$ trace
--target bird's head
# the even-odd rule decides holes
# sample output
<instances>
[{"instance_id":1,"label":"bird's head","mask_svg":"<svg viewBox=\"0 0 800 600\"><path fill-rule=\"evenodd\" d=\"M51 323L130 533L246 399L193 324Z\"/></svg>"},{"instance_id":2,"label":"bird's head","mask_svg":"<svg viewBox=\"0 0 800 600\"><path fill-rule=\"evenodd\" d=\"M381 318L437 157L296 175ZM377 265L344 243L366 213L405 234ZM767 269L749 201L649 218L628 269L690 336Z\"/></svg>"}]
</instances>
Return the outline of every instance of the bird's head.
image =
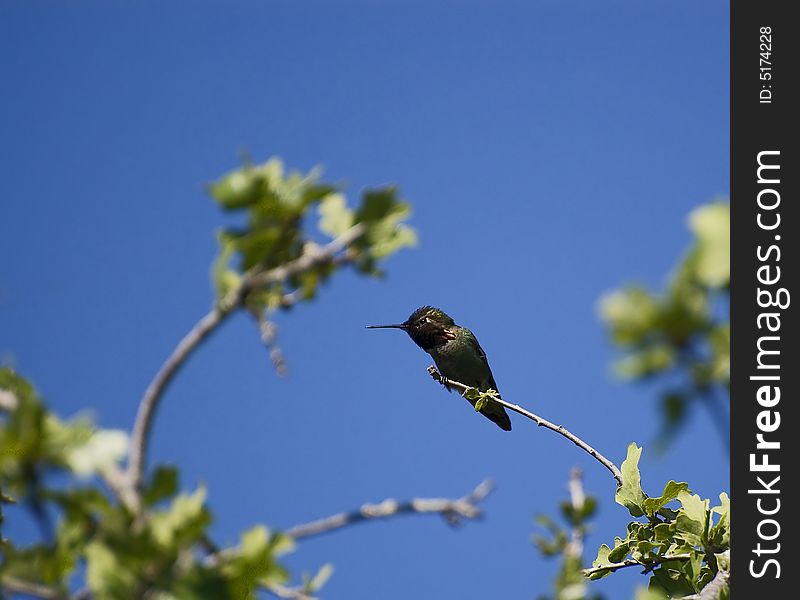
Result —
<instances>
[{"instance_id":1,"label":"bird's head","mask_svg":"<svg viewBox=\"0 0 800 600\"><path fill-rule=\"evenodd\" d=\"M439 309L431 306L423 306L414 311L403 323L387 325L376 325L366 326L370 328L394 328L404 330L418 346L427 351L452 339L450 328L456 324L451 317Z\"/></svg>"}]
</instances>

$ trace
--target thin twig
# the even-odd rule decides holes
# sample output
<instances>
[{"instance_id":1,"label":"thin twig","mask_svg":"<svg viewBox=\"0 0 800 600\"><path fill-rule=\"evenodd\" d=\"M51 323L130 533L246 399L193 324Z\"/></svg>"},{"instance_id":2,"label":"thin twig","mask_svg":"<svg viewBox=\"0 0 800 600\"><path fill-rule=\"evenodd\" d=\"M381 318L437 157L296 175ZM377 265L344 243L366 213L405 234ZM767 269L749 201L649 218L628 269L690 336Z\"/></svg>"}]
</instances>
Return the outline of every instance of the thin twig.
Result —
<instances>
[{"instance_id":1,"label":"thin twig","mask_svg":"<svg viewBox=\"0 0 800 600\"><path fill-rule=\"evenodd\" d=\"M622 485L622 473L616 465L580 438L570 432L562 426L556 425L518 405L506 401L494 394L491 400L534 421L538 426L547 428L567 438L594 458L610 471L620 486ZM440 383L457 389L463 394L468 390L473 389L464 384L444 377L434 366L429 366L428 371L433 378Z\"/></svg>"},{"instance_id":2,"label":"thin twig","mask_svg":"<svg viewBox=\"0 0 800 600\"><path fill-rule=\"evenodd\" d=\"M482 514L478 504L493 490L493 483L489 480L484 480L470 493L460 499L426 498L419 498L403 501L389 499L377 504L366 504L354 511L344 512L311 522L294 526L284 533L295 540L316 536L364 521L382 519L405 514L424 514L429 513L440 514L452 525L458 525L462 519L476 519Z\"/></svg>"},{"instance_id":3,"label":"thin twig","mask_svg":"<svg viewBox=\"0 0 800 600\"><path fill-rule=\"evenodd\" d=\"M278 598L285 600L316 600L316 597L312 596L305 592L303 588L299 587L291 587L275 583L271 583L263 586L269 593Z\"/></svg>"},{"instance_id":4,"label":"thin twig","mask_svg":"<svg viewBox=\"0 0 800 600\"><path fill-rule=\"evenodd\" d=\"M137 508L139 491L144 473L149 436L156 410L163 394L170 382L189 357L199 346L223 321L234 310L242 306L250 292L280 281L335 259L336 255L362 236L366 230L363 223L358 223L325 246L309 245L297 259L270 270L252 272L244 277L240 286L221 299L216 307L199 320L179 343L158 371L141 399L132 435L130 460L126 474L127 484L134 492L126 494L128 502L135 497L133 508Z\"/></svg>"},{"instance_id":5,"label":"thin twig","mask_svg":"<svg viewBox=\"0 0 800 600\"><path fill-rule=\"evenodd\" d=\"M662 563L674 560L686 560L691 559L692 555L688 554L681 554L654 556L645 560L627 559L623 561L615 563L610 563L589 568L583 570L583 574L588 577L594 574L607 571L612 572L629 567L638 566L649 570Z\"/></svg>"},{"instance_id":6,"label":"thin twig","mask_svg":"<svg viewBox=\"0 0 800 600\"><path fill-rule=\"evenodd\" d=\"M277 341L277 333L278 329L276 324L270 320L263 314L253 314L260 333L261 340L268 352L270 360L278 376L283 377L287 376L288 368L282 350Z\"/></svg>"}]
</instances>

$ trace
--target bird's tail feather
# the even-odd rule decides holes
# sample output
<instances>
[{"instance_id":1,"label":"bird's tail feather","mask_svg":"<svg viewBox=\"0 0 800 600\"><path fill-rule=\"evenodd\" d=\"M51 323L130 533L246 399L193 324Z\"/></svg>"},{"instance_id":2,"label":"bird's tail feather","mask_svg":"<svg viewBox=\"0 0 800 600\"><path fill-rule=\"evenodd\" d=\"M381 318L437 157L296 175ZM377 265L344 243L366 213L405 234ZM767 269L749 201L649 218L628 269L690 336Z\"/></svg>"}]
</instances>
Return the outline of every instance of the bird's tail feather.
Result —
<instances>
[{"instance_id":1,"label":"bird's tail feather","mask_svg":"<svg viewBox=\"0 0 800 600\"><path fill-rule=\"evenodd\" d=\"M502 405L490 401L481 409L481 413L496 424L502 429L509 432L512 428L510 418Z\"/></svg>"}]
</instances>

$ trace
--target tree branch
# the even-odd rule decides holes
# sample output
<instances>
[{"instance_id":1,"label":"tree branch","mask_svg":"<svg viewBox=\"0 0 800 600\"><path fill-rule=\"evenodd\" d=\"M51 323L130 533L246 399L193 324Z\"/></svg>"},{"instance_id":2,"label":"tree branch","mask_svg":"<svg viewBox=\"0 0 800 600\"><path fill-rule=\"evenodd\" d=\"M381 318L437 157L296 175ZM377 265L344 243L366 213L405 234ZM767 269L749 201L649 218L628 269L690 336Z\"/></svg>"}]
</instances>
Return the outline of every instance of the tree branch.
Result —
<instances>
[{"instance_id":1,"label":"tree branch","mask_svg":"<svg viewBox=\"0 0 800 600\"><path fill-rule=\"evenodd\" d=\"M441 514L450 525L458 525L463 520L480 518L481 511L478 505L493 489L493 483L489 480L484 480L472 491L460 499L424 498L417 498L401 502L390 498L378 504L366 504L354 511L344 512L311 522L294 526L283 533L296 540L316 536L364 521L382 519L405 514L425 514L430 513Z\"/></svg>"},{"instance_id":2,"label":"tree branch","mask_svg":"<svg viewBox=\"0 0 800 600\"><path fill-rule=\"evenodd\" d=\"M36 583L25 581L12 576L4 575L2 578L2 590L11 593L22 594L46 600L65 600L70 598L59 589Z\"/></svg>"},{"instance_id":3,"label":"tree branch","mask_svg":"<svg viewBox=\"0 0 800 600\"><path fill-rule=\"evenodd\" d=\"M360 222L323 247L309 243L301 256L294 260L270 270L249 272L238 287L219 301L218 305L198 321L179 343L158 371L146 390L140 402L132 434L130 461L126 472L127 486L132 491L123 494L122 501L133 504L132 508L138 508L138 499L144 473L149 436L156 410L164 392L175 375L201 343L216 329L231 312L242 306L251 291L276 283L335 259L337 255L364 234L367 228Z\"/></svg>"},{"instance_id":4,"label":"tree branch","mask_svg":"<svg viewBox=\"0 0 800 600\"><path fill-rule=\"evenodd\" d=\"M192 353L219 325L228 313L216 306L195 324L179 343L168 358L163 364L146 390L140 402L132 434L130 459L126 475L128 486L137 497L135 501L130 495L125 502L138 503L138 490L141 486L145 464L149 435L156 410L163 393L174 376Z\"/></svg>"},{"instance_id":5,"label":"tree branch","mask_svg":"<svg viewBox=\"0 0 800 600\"><path fill-rule=\"evenodd\" d=\"M655 556L645 561L641 561L633 559L628 559L624 561L616 563L610 563L589 568L583 570L583 574L588 577L596 573L607 571L612 572L625 568L635 566L643 567L648 570L653 568L658 565L673 560L687 560L691 558L691 554L683 554Z\"/></svg>"},{"instance_id":6,"label":"tree branch","mask_svg":"<svg viewBox=\"0 0 800 600\"><path fill-rule=\"evenodd\" d=\"M290 587L275 583L261 586L272 595L283 600L316 600L315 597L308 594L302 588Z\"/></svg>"},{"instance_id":7,"label":"tree branch","mask_svg":"<svg viewBox=\"0 0 800 600\"><path fill-rule=\"evenodd\" d=\"M570 432L562 426L556 425L518 405L505 401L497 395L490 395L493 401L536 422L538 426L547 428L567 438L594 458L610 471L620 486L622 485L622 473L616 465L580 438ZM427 368L433 379L444 385L455 388L463 394L471 388L462 383L445 378L433 365Z\"/></svg>"}]
</instances>

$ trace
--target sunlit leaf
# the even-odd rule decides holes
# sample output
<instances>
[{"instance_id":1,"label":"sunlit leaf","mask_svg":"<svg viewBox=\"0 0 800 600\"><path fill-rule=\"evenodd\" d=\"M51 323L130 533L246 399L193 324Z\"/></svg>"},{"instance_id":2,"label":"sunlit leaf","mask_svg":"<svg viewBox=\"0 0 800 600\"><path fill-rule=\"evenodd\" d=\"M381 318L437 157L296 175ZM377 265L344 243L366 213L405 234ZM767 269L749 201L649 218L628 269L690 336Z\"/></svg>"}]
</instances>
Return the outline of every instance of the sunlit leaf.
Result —
<instances>
[{"instance_id":1,"label":"sunlit leaf","mask_svg":"<svg viewBox=\"0 0 800 600\"><path fill-rule=\"evenodd\" d=\"M192 541L198 538L206 525L210 522L210 516L204 506L206 494L205 488L200 487L192 494L181 494L176 497L170 506L154 512L150 519L150 523L153 539L164 548L173 548Z\"/></svg>"},{"instance_id":2,"label":"sunlit leaf","mask_svg":"<svg viewBox=\"0 0 800 600\"><path fill-rule=\"evenodd\" d=\"M127 455L129 444L129 440L127 432L120 430L99 430L94 432L87 442L70 450L67 455L66 459L69 466L78 476L87 477L104 471L119 464Z\"/></svg>"},{"instance_id":3,"label":"sunlit leaf","mask_svg":"<svg viewBox=\"0 0 800 600\"><path fill-rule=\"evenodd\" d=\"M643 502L644 513L650 516L654 515L663 507L670 502L676 499L681 492L688 492L689 488L687 483L683 482L678 483L674 481L670 480L665 486L663 493L660 497L652 498L646 498Z\"/></svg>"},{"instance_id":4,"label":"sunlit leaf","mask_svg":"<svg viewBox=\"0 0 800 600\"><path fill-rule=\"evenodd\" d=\"M694 265L698 279L708 287L719 287L728 286L730 279L730 208L728 203L719 201L702 206L692 211L689 217L690 226L697 238L696 254Z\"/></svg>"},{"instance_id":5,"label":"sunlit leaf","mask_svg":"<svg viewBox=\"0 0 800 600\"><path fill-rule=\"evenodd\" d=\"M353 225L354 216L352 212L346 205L346 201L344 195L337 193L326 196L321 202L318 209L320 214L319 229L332 237L337 237L343 233Z\"/></svg>"},{"instance_id":6,"label":"sunlit leaf","mask_svg":"<svg viewBox=\"0 0 800 600\"><path fill-rule=\"evenodd\" d=\"M617 489L615 497L616 502L626 507L633 516L641 516L645 513L642 507L645 497L645 495L641 487L640 476L638 464L642 451L635 443L631 443L628 447L627 456L621 467L623 482L621 486Z\"/></svg>"}]
</instances>

